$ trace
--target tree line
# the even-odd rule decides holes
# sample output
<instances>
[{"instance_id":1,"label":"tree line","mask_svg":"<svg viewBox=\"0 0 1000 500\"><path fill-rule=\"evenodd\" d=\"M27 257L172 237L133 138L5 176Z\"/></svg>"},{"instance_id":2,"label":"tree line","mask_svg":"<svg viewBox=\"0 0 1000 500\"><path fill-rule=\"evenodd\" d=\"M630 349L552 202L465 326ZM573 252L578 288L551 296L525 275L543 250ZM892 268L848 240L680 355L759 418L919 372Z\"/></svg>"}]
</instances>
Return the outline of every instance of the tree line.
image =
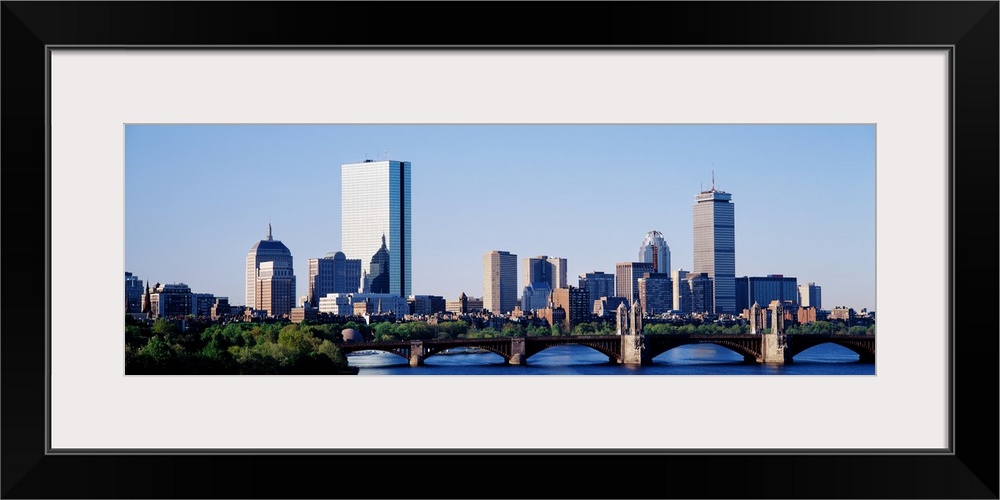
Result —
<instances>
[{"instance_id":1,"label":"tree line","mask_svg":"<svg viewBox=\"0 0 1000 500\"><path fill-rule=\"evenodd\" d=\"M230 374L262 375L285 374L348 374L357 372L348 366L347 359L338 346L341 329L334 325L302 325L291 323L235 323L211 325L200 329L197 323L193 327L183 332L174 322L160 318L151 325L126 319L125 332L125 374Z\"/></svg>"}]
</instances>

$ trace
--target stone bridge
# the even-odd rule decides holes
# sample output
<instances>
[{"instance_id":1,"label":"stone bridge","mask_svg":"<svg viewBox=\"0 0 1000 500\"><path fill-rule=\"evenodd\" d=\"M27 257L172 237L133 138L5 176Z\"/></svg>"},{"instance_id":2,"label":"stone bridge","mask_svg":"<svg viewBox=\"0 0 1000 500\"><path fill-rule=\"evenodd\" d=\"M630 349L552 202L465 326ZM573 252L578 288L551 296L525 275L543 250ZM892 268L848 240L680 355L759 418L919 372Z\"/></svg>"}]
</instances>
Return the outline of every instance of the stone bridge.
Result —
<instances>
[{"instance_id":1,"label":"stone bridge","mask_svg":"<svg viewBox=\"0 0 1000 500\"><path fill-rule=\"evenodd\" d=\"M743 356L746 362L779 363L790 363L793 357L808 348L825 343L841 345L859 354L859 361L869 363L875 361L875 336L817 335L800 334L794 335L764 335L754 334L732 335L700 334L666 334L662 335L596 335L545 337L502 337L479 339L419 340L388 342L355 342L339 344L341 351L347 353L370 350L389 352L407 359L412 367L421 365L426 358L454 348L478 348L501 355L507 364L522 365L532 356L550 347L560 345L584 345L605 354L611 363L648 364L657 356L671 349L690 344L715 344L731 350Z\"/></svg>"}]
</instances>

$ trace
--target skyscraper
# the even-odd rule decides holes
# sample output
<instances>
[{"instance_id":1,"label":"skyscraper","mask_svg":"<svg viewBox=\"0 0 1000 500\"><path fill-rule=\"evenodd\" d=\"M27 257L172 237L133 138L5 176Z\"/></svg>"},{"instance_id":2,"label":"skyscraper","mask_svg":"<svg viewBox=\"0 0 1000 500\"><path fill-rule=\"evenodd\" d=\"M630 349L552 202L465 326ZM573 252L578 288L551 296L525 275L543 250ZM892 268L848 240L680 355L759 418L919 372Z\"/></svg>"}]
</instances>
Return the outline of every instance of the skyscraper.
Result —
<instances>
[{"instance_id":1,"label":"skyscraper","mask_svg":"<svg viewBox=\"0 0 1000 500\"><path fill-rule=\"evenodd\" d=\"M406 298L411 294L412 261L411 256L411 162L388 160L381 161L368 160L358 163L341 165L342 203L342 249L348 259L360 259L364 266L369 264L382 246L384 239L388 258L388 289L390 293Z\"/></svg>"},{"instance_id":2,"label":"skyscraper","mask_svg":"<svg viewBox=\"0 0 1000 500\"><path fill-rule=\"evenodd\" d=\"M279 241L273 239L270 225L268 223L266 239L259 241L251 247L246 259L246 284L245 305L252 308L257 308L255 304L258 296L257 289L257 281L261 262L275 262L277 268L293 269L292 255L287 247ZM291 301L294 308L294 287L292 288L293 296ZM279 275L285 275L281 271Z\"/></svg>"},{"instance_id":3,"label":"skyscraper","mask_svg":"<svg viewBox=\"0 0 1000 500\"><path fill-rule=\"evenodd\" d=\"M514 309L517 299L517 255L504 251L490 251L484 255L483 264L483 283L484 289L483 308L496 314L508 313Z\"/></svg>"},{"instance_id":4,"label":"skyscraper","mask_svg":"<svg viewBox=\"0 0 1000 500\"><path fill-rule=\"evenodd\" d=\"M715 313L736 313L735 263L734 207L731 201L731 194L714 189L714 174L712 190L700 192L696 197L696 202L693 207L694 273L704 273L713 280L713 304Z\"/></svg>"},{"instance_id":5,"label":"skyscraper","mask_svg":"<svg viewBox=\"0 0 1000 500\"><path fill-rule=\"evenodd\" d=\"M548 257L543 255L524 259L524 281L523 285L527 287L536 283L547 283L551 290L568 287L567 274L567 261L565 258L553 257Z\"/></svg>"},{"instance_id":6,"label":"skyscraper","mask_svg":"<svg viewBox=\"0 0 1000 500\"><path fill-rule=\"evenodd\" d=\"M662 233L656 230L652 230L647 233L640 247L639 254L639 261L653 263L654 272L659 273L669 273L671 268L670 265L670 251Z\"/></svg>"}]
</instances>

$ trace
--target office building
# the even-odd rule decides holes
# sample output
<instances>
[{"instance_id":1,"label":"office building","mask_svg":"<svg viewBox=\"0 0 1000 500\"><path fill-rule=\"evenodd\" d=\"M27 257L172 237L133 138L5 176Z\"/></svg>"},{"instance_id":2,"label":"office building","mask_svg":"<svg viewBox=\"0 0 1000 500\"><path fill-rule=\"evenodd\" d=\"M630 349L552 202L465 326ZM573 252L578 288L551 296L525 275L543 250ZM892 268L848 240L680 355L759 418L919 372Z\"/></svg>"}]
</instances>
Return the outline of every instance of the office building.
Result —
<instances>
[{"instance_id":1,"label":"office building","mask_svg":"<svg viewBox=\"0 0 1000 500\"><path fill-rule=\"evenodd\" d=\"M256 295L253 309L265 311L268 316L279 317L290 314L295 305L295 292L296 286L294 273L290 265L286 265L277 261L269 261L260 263L256 284Z\"/></svg>"},{"instance_id":2,"label":"office building","mask_svg":"<svg viewBox=\"0 0 1000 500\"><path fill-rule=\"evenodd\" d=\"M647 233L640 247L639 254L639 261L653 264L654 272L659 273L669 273L671 268L670 265L670 251L662 233L656 230L653 230Z\"/></svg>"},{"instance_id":3,"label":"office building","mask_svg":"<svg viewBox=\"0 0 1000 500\"><path fill-rule=\"evenodd\" d=\"M802 307L812 307L818 310L822 309L821 304L821 287L812 282L810 282L799 286L799 302Z\"/></svg>"},{"instance_id":4,"label":"office building","mask_svg":"<svg viewBox=\"0 0 1000 500\"><path fill-rule=\"evenodd\" d=\"M388 294L391 293L391 259L383 235L381 248L372 256L367 271L362 273L362 293Z\"/></svg>"},{"instance_id":5,"label":"office building","mask_svg":"<svg viewBox=\"0 0 1000 500\"><path fill-rule=\"evenodd\" d=\"M602 272L595 271L590 273L580 274L578 282L579 288L587 290L591 304L602 297L610 297L615 296L615 275Z\"/></svg>"},{"instance_id":6,"label":"office building","mask_svg":"<svg viewBox=\"0 0 1000 500\"><path fill-rule=\"evenodd\" d=\"M745 309L749 309L755 302L763 306L777 300L785 304L792 304L793 310L798 308L799 289L796 278L788 277L778 274L772 274L767 276L749 277L739 277L735 279L736 285L736 291L737 307L741 312Z\"/></svg>"},{"instance_id":7,"label":"office building","mask_svg":"<svg viewBox=\"0 0 1000 500\"><path fill-rule=\"evenodd\" d=\"M483 284L484 288L483 309L496 314L505 314L511 312L517 304L517 255L506 251L490 251L484 255L483 264Z\"/></svg>"},{"instance_id":8,"label":"office building","mask_svg":"<svg viewBox=\"0 0 1000 500\"><path fill-rule=\"evenodd\" d=\"M532 285L536 283L546 283L551 290L568 287L567 274L567 260L563 258L543 256L537 256L524 259L523 282L524 286Z\"/></svg>"},{"instance_id":9,"label":"office building","mask_svg":"<svg viewBox=\"0 0 1000 500\"><path fill-rule=\"evenodd\" d=\"M714 280L705 273L688 273L683 282L687 287L688 290L686 294L690 296L690 310L684 313L712 313L717 310L713 302L715 296L714 289Z\"/></svg>"},{"instance_id":10,"label":"office building","mask_svg":"<svg viewBox=\"0 0 1000 500\"><path fill-rule=\"evenodd\" d=\"M521 305L521 310L525 312L534 311L548 307L553 290L550 287L548 283L542 282L538 282L524 287L522 294Z\"/></svg>"},{"instance_id":11,"label":"office building","mask_svg":"<svg viewBox=\"0 0 1000 500\"><path fill-rule=\"evenodd\" d=\"M255 306L258 295L257 285L260 266L262 262L275 262L279 268L292 269L293 260L290 251L282 242L273 239L270 222L267 227L266 238L255 243L248 253L246 260L246 283L245 306L256 309L260 309Z\"/></svg>"},{"instance_id":12,"label":"office building","mask_svg":"<svg viewBox=\"0 0 1000 500\"><path fill-rule=\"evenodd\" d=\"M638 300L638 279L642 277L645 273L655 272L652 262L620 262L616 264L616 282L615 295L626 299L628 304L632 304L636 300Z\"/></svg>"},{"instance_id":13,"label":"office building","mask_svg":"<svg viewBox=\"0 0 1000 500\"><path fill-rule=\"evenodd\" d=\"M712 190L700 192L696 197L696 202L693 207L694 273L704 273L713 280L713 298L714 312L734 314L738 312L736 307L735 266L734 209L730 194L715 189L713 176Z\"/></svg>"},{"instance_id":14,"label":"office building","mask_svg":"<svg viewBox=\"0 0 1000 500\"><path fill-rule=\"evenodd\" d=\"M143 281L129 272L125 272L125 313L138 313L142 312L142 305L144 290Z\"/></svg>"},{"instance_id":15,"label":"office building","mask_svg":"<svg viewBox=\"0 0 1000 500\"><path fill-rule=\"evenodd\" d=\"M405 298L411 294L412 261L411 256L411 162L389 160L381 161L367 160L360 163L344 164L341 167L342 206L342 250L348 259L360 259L363 264L369 264L385 242L388 257L388 292Z\"/></svg>"},{"instance_id":16,"label":"office building","mask_svg":"<svg viewBox=\"0 0 1000 500\"><path fill-rule=\"evenodd\" d=\"M329 253L322 258L308 259L308 294L306 300L312 307L318 307L318 300L329 293L357 293L361 287L361 279L362 261L358 259L347 259L345 253L339 252Z\"/></svg>"}]
</instances>

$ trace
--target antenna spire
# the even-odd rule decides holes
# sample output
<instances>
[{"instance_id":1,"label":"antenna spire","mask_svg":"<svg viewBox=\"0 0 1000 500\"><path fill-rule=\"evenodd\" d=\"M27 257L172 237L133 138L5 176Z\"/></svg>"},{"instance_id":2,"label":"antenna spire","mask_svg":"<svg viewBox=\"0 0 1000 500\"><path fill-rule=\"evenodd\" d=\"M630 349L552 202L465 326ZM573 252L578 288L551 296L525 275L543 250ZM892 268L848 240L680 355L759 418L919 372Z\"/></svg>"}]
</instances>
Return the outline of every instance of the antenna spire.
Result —
<instances>
[{"instance_id":1,"label":"antenna spire","mask_svg":"<svg viewBox=\"0 0 1000 500\"><path fill-rule=\"evenodd\" d=\"M715 186L714 171L714 167L712 170L712 191L715 192Z\"/></svg>"},{"instance_id":2,"label":"antenna spire","mask_svg":"<svg viewBox=\"0 0 1000 500\"><path fill-rule=\"evenodd\" d=\"M270 220L267 227L267 236L266 236L268 241L272 241L273 240L272 235L271 225Z\"/></svg>"}]
</instances>

